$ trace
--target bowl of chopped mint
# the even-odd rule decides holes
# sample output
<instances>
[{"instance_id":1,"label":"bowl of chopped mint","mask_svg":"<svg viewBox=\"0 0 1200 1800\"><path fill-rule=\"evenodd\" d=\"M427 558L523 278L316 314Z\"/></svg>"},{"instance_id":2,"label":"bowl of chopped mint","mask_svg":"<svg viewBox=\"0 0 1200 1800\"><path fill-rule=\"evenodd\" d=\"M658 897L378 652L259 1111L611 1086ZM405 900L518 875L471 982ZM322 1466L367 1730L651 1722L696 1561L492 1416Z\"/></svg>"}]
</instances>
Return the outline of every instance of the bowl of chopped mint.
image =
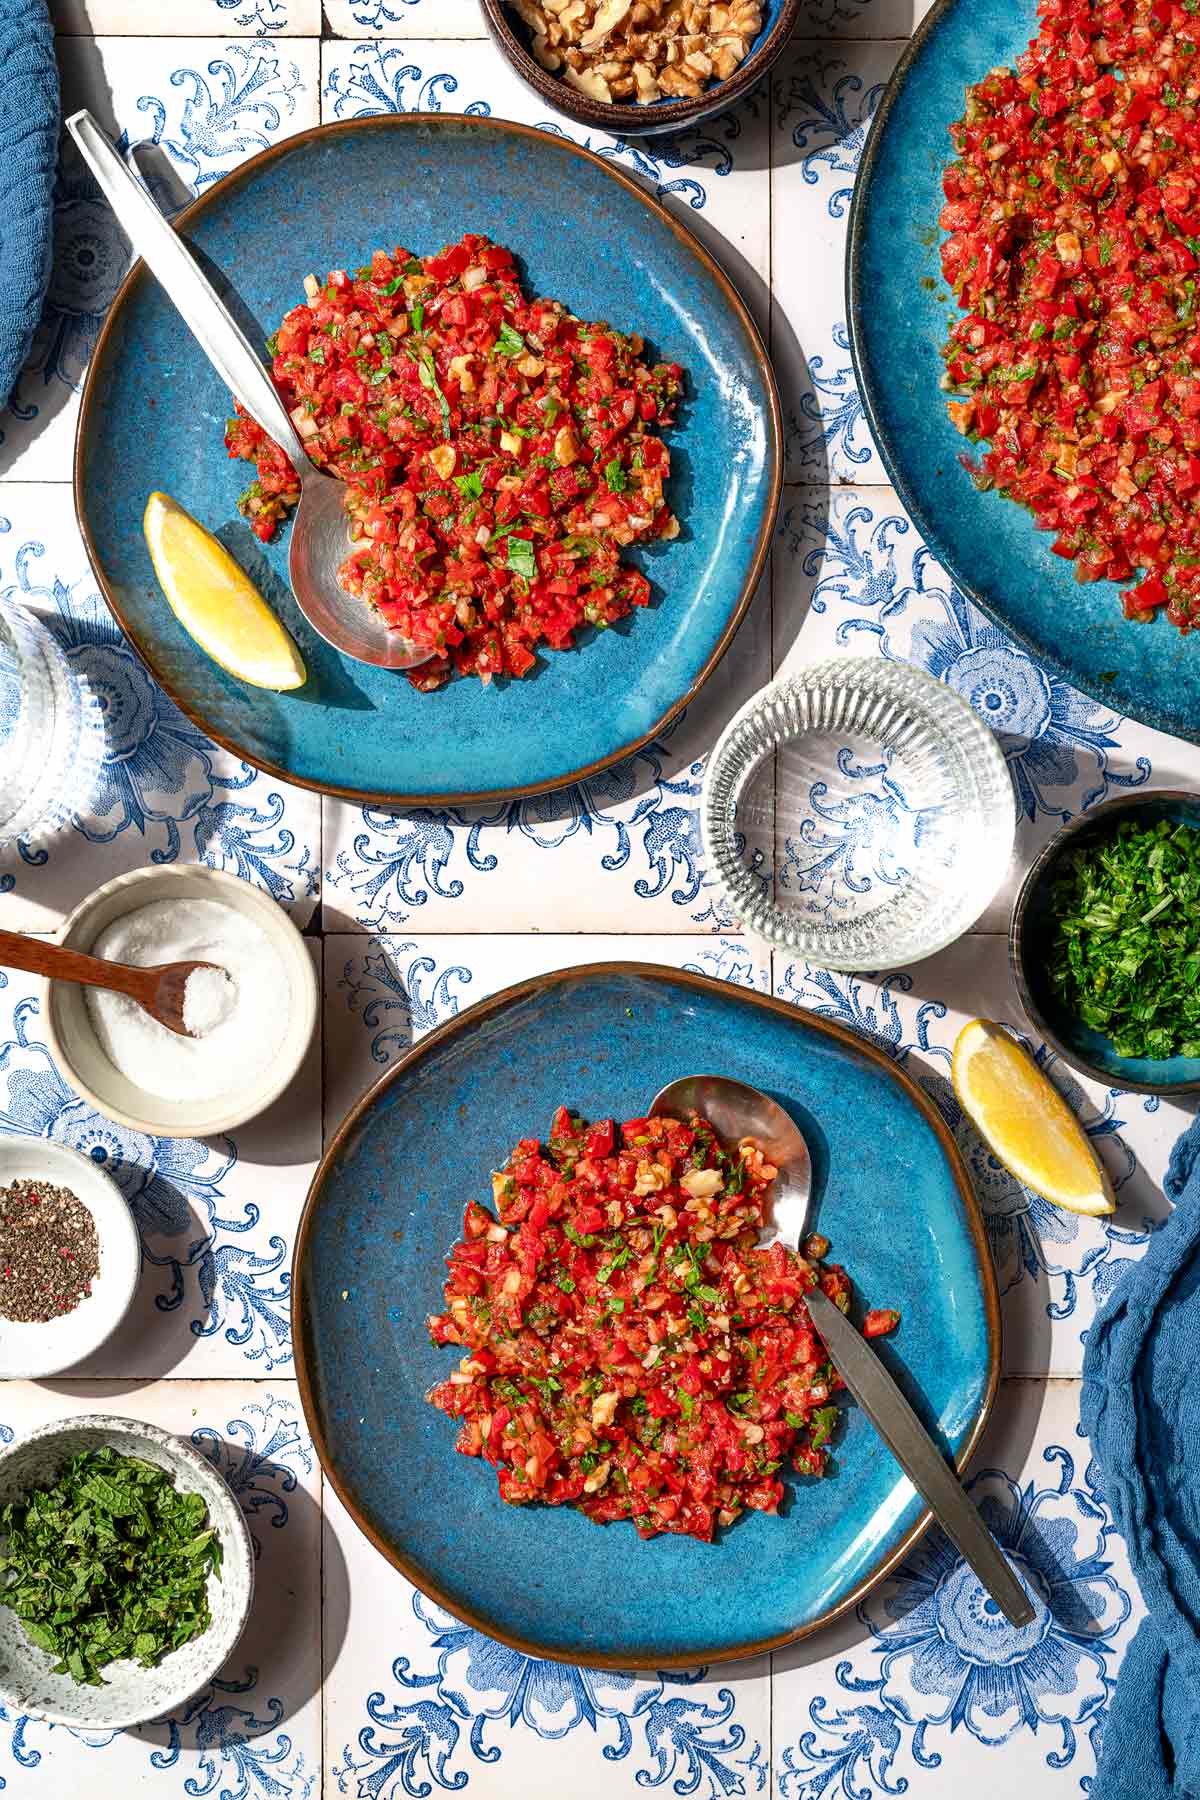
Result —
<instances>
[{"instance_id":1,"label":"bowl of chopped mint","mask_svg":"<svg viewBox=\"0 0 1200 1800\"><path fill-rule=\"evenodd\" d=\"M1180 790L1154 790L1119 796L1072 821L1052 839L1028 871L1014 909L1009 939L1011 970L1034 1029L1076 1070L1104 1084L1155 1095L1200 1091L1200 795Z\"/></svg>"},{"instance_id":2,"label":"bowl of chopped mint","mask_svg":"<svg viewBox=\"0 0 1200 1800\"><path fill-rule=\"evenodd\" d=\"M229 1657L246 1623L253 1591L254 1549L240 1508L220 1474L193 1446L148 1423L101 1414L53 1423L31 1433L0 1454L0 1700L13 1716L22 1712L76 1727L117 1729L143 1723L174 1710L205 1685Z\"/></svg>"}]
</instances>

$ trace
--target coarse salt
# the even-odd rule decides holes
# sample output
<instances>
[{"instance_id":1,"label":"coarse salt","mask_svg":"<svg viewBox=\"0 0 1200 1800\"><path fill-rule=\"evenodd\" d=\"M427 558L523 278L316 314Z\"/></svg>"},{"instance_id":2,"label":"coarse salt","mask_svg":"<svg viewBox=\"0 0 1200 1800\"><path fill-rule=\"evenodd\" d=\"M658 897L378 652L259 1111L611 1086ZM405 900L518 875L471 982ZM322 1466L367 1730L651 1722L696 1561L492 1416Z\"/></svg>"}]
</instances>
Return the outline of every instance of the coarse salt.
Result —
<instances>
[{"instance_id":1,"label":"coarse salt","mask_svg":"<svg viewBox=\"0 0 1200 1800\"><path fill-rule=\"evenodd\" d=\"M226 970L215 966L197 968L188 975L184 988L183 1019L188 1032L195 1037L203 1037L212 1031L228 1017L236 1004L237 994L236 985Z\"/></svg>"},{"instance_id":2,"label":"coarse salt","mask_svg":"<svg viewBox=\"0 0 1200 1800\"><path fill-rule=\"evenodd\" d=\"M216 965L215 969L191 972L184 989L184 1023L195 1036L182 1036L166 1028L127 997L98 989L85 990L86 1009L100 1046L113 1064L146 1092L171 1100L208 1100L255 1083L282 1047L290 1018L291 996L287 972L276 948L256 921L221 901L188 898L150 903L111 922L91 947L95 955L141 968L179 961L198 961Z\"/></svg>"}]
</instances>

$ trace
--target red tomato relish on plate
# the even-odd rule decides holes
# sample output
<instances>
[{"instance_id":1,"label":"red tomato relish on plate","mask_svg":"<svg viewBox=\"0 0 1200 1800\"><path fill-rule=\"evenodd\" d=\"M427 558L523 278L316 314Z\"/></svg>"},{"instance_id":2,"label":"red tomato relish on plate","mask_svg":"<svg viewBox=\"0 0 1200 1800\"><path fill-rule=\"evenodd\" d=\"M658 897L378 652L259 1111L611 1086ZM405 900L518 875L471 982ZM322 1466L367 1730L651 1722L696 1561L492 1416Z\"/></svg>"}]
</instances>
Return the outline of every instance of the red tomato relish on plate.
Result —
<instances>
[{"instance_id":1,"label":"red tomato relish on plate","mask_svg":"<svg viewBox=\"0 0 1200 1800\"><path fill-rule=\"evenodd\" d=\"M952 419L970 439L990 442L976 479L1027 506L1081 580L1138 578L1122 597L1126 616L1145 621L1161 610L1185 632L1200 622L1200 34L1196 0L1041 0L1039 34L1013 69L995 69L968 92L966 114L951 130L959 159L944 171L942 269L967 316L954 325L944 351Z\"/></svg>"},{"instance_id":2,"label":"red tomato relish on plate","mask_svg":"<svg viewBox=\"0 0 1200 1800\"><path fill-rule=\"evenodd\" d=\"M684 374L675 363L647 365L641 337L575 318L556 299L525 300L510 251L472 233L433 256L375 251L369 266L306 280L307 301L288 313L269 344L277 387L314 462L346 482L352 546L338 579L411 641L438 653L408 676L419 690L434 690L452 674L524 676L534 664L537 645L568 649L581 626L605 629L651 599L648 579L620 558L627 545L678 536L679 526L663 496L671 455L656 431L673 421ZM225 430L229 455L255 462L258 476L239 503L258 536L268 540L299 495L296 474L285 455L240 408Z\"/></svg>"},{"instance_id":3,"label":"red tomato relish on plate","mask_svg":"<svg viewBox=\"0 0 1200 1800\"><path fill-rule=\"evenodd\" d=\"M777 1472L787 1457L803 1475L825 1473L841 1384L809 1319L803 1295L817 1284L845 1311L851 1286L843 1268L823 1262L829 1241L812 1235L800 1255L781 1246L756 1247L775 1170L751 1138L726 1155L705 1119L654 1118L589 1125L559 1108L547 1144L523 1138L492 1182L497 1217L473 1200L466 1208L463 1237L447 1258L446 1311L428 1320L433 1343L463 1347L459 1367L429 1393L430 1402L461 1422L456 1448L493 1464L504 1501L574 1504L597 1522L631 1519L643 1538L668 1531L708 1540L747 1508L775 1513L785 1493ZM900 1314L881 1310L866 1315L866 1336L892 1330Z\"/></svg>"}]
</instances>

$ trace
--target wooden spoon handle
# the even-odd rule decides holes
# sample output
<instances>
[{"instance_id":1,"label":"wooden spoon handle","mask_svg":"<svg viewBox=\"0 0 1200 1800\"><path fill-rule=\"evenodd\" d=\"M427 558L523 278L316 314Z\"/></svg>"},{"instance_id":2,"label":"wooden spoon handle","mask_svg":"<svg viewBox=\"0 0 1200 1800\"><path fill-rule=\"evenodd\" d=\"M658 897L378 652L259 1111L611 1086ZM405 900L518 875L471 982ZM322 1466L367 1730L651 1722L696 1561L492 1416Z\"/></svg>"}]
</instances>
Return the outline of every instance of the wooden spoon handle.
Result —
<instances>
[{"instance_id":1,"label":"wooden spoon handle","mask_svg":"<svg viewBox=\"0 0 1200 1800\"><path fill-rule=\"evenodd\" d=\"M20 933L0 929L0 964L34 974L122 993L145 1005L159 971L142 969L98 958Z\"/></svg>"}]
</instances>

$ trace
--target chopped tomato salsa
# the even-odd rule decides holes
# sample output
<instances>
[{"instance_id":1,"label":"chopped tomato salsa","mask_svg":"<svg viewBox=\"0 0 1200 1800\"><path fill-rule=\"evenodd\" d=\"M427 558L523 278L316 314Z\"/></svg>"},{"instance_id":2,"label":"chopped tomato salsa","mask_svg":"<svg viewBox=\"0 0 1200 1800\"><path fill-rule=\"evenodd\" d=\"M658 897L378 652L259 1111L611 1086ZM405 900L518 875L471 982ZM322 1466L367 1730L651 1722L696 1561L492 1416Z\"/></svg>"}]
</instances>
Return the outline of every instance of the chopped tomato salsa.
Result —
<instances>
[{"instance_id":1,"label":"chopped tomato salsa","mask_svg":"<svg viewBox=\"0 0 1200 1800\"><path fill-rule=\"evenodd\" d=\"M629 545L677 536L680 528L663 495L671 457L657 430L673 423L684 372L676 363L647 364L641 336L577 319L557 300L524 298L510 251L472 233L434 256L376 251L366 267L306 280L307 301L288 313L269 344L275 383L313 462L346 482L352 541L338 580L414 644L436 650L433 659L407 673L417 689L433 690L452 674L524 676L534 665L536 647L569 648L581 626L605 629L651 599L648 578L620 557ZM257 477L239 503L257 535L267 541L300 495L296 473L283 451L239 408L225 428L229 455L256 463Z\"/></svg>"},{"instance_id":2,"label":"chopped tomato salsa","mask_svg":"<svg viewBox=\"0 0 1200 1800\"><path fill-rule=\"evenodd\" d=\"M427 1397L461 1424L456 1448L493 1464L503 1501L575 1505L599 1523L630 1519L644 1539L668 1531L708 1540L747 1508L775 1514L785 1495L779 1471L787 1459L805 1476L825 1473L841 1384L809 1319L804 1295L818 1285L845 1312L852 1292L844 1269L827 1261L828 1239L810 1236L802 1253L757 1245L775 1169L752 1138L727 1155L704 1118L585 1122L559 1108L546 1143L524 1138L493 1180L494 1214L473 1200L466 1208L463 1237L447 1258L446 1310L428 1320L432 1341L464 1350L458 1368ZM875 1336L900 1322L891 1310L868 1313L866 1329Z\"/></svg>"},{"instance_id":3,"label":"chopped tomato salsa","mask_svg":"<svg viewBox=\"0 0 1200 1800\"><path fill-rule=\"evenodd\" d=\"M1126 617L1147 621L1161 611L1185 633L1200 621L1200 15L1193 0L1040 0L1040 31L1014 69L996 68L968 92L965 116L951 128L958 159L944 171L942 269L964 312L944 349L950 416L970 441L988 441L976 479L1028 507L1082 582L1104 578L1128 584L1122 598Z\"/></svg>"}]
</instances>

